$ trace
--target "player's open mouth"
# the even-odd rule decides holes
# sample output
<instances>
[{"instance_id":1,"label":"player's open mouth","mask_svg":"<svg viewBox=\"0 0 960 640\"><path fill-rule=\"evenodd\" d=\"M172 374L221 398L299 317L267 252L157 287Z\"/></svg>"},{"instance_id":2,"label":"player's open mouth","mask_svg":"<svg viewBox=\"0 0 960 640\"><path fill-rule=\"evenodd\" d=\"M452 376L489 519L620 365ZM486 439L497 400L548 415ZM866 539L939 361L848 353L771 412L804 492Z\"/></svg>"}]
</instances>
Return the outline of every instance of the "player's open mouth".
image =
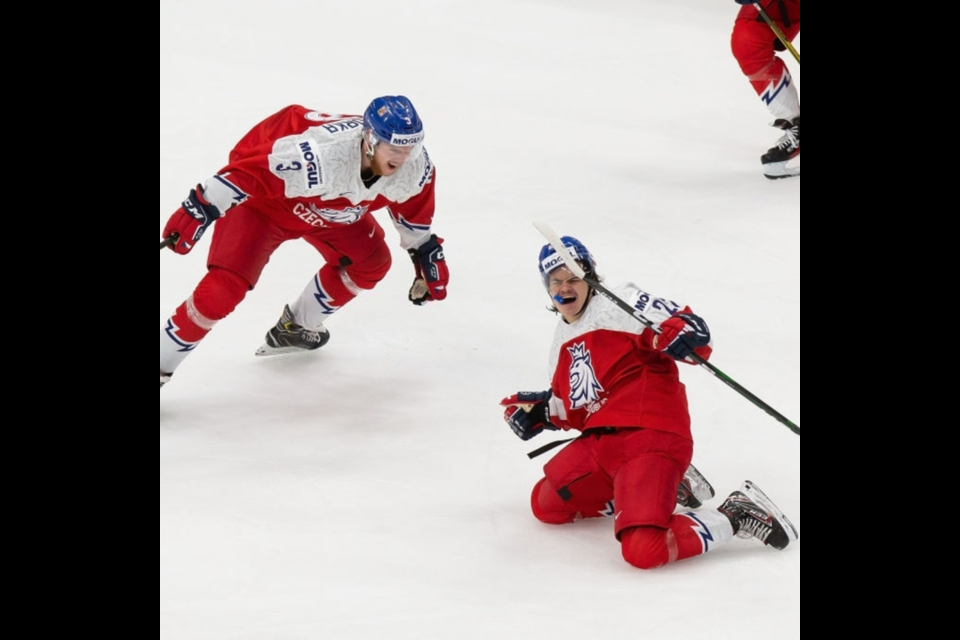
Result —
<instances>
[{"instance_id":1,"label":"player's open mouth","mask_svg":"<svg viewBox=\"0 0 960 640\"><path fill-rule=\"evenodd\" d=\"M562 297L558 295L555 298L559 303L564 305L574 303L577 299L575 296L571 297Z\"/></svg>"}]
</instances>

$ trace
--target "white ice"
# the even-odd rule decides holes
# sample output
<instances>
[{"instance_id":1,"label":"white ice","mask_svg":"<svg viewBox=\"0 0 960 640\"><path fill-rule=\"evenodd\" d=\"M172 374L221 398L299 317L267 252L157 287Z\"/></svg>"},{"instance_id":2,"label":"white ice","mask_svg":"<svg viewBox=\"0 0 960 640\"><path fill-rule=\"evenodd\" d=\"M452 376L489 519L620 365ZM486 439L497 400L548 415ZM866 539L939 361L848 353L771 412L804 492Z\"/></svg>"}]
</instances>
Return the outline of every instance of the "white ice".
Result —
<instances>
[{"instance_id":1,"label":"white ice","mask_svg":"<svg viewBox=\"0 0 960 640\"><path fill-rule=\"evenodd\" d=\"M451 275L449 300L417 308L405 298L414 271L384 213L377 213L394 251L394 268L381 284L328 321L333 340L318 353L274 358L253 357L265 333L320 265L306 242L287 243L275 254L256 289L188 358L160 394L160 640L767 640L800 638L800 541L782 552L739 538L712 553L647 572L625 564L608 519L551 528L532 518L528 494L549 454L532 461L525 455L554 434L521 443L504 424L498 401L510 393L547 387L546 357L554 322L535 267L543 238L530 223L539 220L588 244L609 284L632 280L650 291L689 304L709 322L716 343L713 364L790 420L800 424L800 178L771 181L761 175L759 157L779 136L729 51L734 0L488 0L477 2L355 0L351 2L160 0L160 155L159 230L193 185L223 167L232 145L260 119L293 102L329 112L358 113L378 94L409 95L426 123L426 146L438 168L436 230L444 239ZM696 439L695 462L719 491L710 509L745 479L755 480L800 528L800 437L699 366L684 367ZM160 253L160 321L165 320L202 277L209 238L189 257ZM799 84L799 64L786 58Z\"/></svg>"}]
</instances>

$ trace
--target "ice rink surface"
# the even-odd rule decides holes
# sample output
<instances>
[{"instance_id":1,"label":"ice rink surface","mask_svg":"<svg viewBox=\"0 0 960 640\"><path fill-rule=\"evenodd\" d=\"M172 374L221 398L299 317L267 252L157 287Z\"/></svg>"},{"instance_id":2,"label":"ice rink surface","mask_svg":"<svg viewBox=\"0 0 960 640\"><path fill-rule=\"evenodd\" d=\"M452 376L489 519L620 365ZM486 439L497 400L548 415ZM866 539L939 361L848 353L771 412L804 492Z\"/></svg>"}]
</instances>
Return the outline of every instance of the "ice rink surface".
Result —
<instances>
[{"instance_id":1,"label":"ice rink surface","mask_svg":"<svg viewBox=\"0 0 960 640\"><path fill-rule=\"evenodd\" d=\"M552 528L533 519L528 496L550 454L530 461L526 454L556 434L521 443L504 423L498 401L511 393L548 387L547 354L555 321L537 273L537 255L544 239L530 223L540 220L588 245L608 285L631 280L650 292L689 304L709 322L714 338L713 364L790 419L800 424L800 178L770 181L761 176L759 157L779 136L729 51L729 36L738 6L731 0L593 0L493 0L469 4L432 0L351 2L160 0L160 163L159 230L193 186L222 168L234 143L262 118L294 102L331 113L360 113L375 95L409 95L425 123L426 146L437 167L435 231L443 237L451 276L448 300L416 308L405 298L414 272L384 211L373 214L385 226L395 265L384 281L327 321L333 339L318 353L272 358L253 357L266 332L320 266L319 257L304 241L282 246L238 311L220 323L160 393L160 640L763 640L800 639L800 541L782 552L739 538L707 555L645 572L624 563L609 519ZM745 479L756 481L800 529L800 438L700 367L684 367L696 441L695 463L718 490L710 509ZM164 321L202 278L209 237L189 256L160 253L160 321ZM800 66L787 59L798 84Z\"/></svg>"}]
</instances>

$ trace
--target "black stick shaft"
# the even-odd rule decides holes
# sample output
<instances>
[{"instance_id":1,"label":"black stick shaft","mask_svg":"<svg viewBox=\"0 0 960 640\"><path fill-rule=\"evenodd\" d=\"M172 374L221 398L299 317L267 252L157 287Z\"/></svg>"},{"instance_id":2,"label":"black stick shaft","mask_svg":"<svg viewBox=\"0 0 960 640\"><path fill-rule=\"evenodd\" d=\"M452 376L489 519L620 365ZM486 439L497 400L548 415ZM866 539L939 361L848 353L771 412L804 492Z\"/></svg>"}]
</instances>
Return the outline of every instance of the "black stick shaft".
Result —
<instances>
[{"instance_id":1,"label":"black stick shaft","mask_svg":"<svg viewBox=\"0 0 960 640\"><path fill-rule=\"evenodd\" d=\"M172 245L178 240L179 236L175 233L161 241L160 246L160 251L167 247Z\"/></svg>"}]
</instances>

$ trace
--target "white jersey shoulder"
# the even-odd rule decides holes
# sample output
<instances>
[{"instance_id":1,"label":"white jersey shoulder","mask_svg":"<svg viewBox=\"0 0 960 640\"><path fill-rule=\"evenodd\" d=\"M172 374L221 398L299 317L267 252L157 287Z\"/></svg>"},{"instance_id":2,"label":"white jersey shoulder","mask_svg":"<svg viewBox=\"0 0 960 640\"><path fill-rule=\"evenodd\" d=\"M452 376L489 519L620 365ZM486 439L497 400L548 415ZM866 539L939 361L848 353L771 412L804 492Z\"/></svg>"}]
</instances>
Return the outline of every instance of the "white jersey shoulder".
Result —
<instances>
[{"instance_id":1,"label":"white jersey shoulder","mask_svg":"<svg viewBox=\"0 0 960 640\"><path fill-rule=\"evenodd\" d=\"M551 377L559 361L560 349L570 342L591 332L602 330L640 334L647 326L603 295L597 293L589 302L582 316L574 323L568 324L561 319L557 325L550 351L549 370ZM608 287L609 291L635 309L656 326L681 308L677 303L648 293L631 282L614 287Z\"/></svg>"},{"instance_id":2,"label":"white jersey shoulder","mask_svg":"<svg viewBox=\"0 0 960 640\"><path fill-rule=\"evenodd\" d=\"M316 197L326 200L345 198L355 205L363 201L370 201L380 194L392 202L401 203L419 194L432 178L433 168L425 149L421 148L392 176L381 178L368 190L360 179L362 127L362 118L352 117L309 128L303 133L277 139L269 156L271 172L284 183L285 196L289 198L304 197Z\"/></svg>"}]
</instances>

